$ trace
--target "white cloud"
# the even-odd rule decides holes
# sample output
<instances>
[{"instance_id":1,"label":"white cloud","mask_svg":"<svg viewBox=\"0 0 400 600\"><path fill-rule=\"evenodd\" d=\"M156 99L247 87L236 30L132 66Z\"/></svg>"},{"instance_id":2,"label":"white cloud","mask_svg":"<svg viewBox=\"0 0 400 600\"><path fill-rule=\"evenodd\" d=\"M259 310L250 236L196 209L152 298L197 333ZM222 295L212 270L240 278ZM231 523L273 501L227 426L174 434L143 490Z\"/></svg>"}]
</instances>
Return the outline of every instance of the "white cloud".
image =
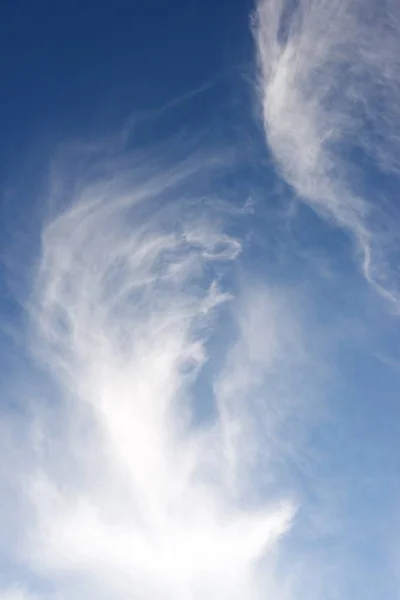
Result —
<instances>
[{"instance_id":1,"label":"white cloud","mask_svg":"<svg viewBox=\"0 0 400 600\"><path fill-rule=\"evenodd\" d=\"M399 88L400 80L397 64L400 16L397 2L366 2L359 0L301 0L297 3L280 0L260 0L257 5L254 28L260 64L260 93L267 141L281 174L300 197L319 213L352 235L361 258L362 270L367 280L398 309L399 303L399 288L396 266L391 265L393 252L397 252L398 238L395 223L398 212L393 198L382 199L377 191L382 185L383 177L389 174L397 178L400 172L398 157L400 136ZM363 161L373 166L376 189L371 191L360 183L360 169ZM363 167L362 180L372 167Z\"/></svg>"},{"instance_id":2,"label":"white cloud","mask_svg":"<svg viewBox=\"0 0 400 600\"><path fill-rule=\"evenodd\" d=\"M265 494L260 487L274 480L274 455L282 457L281 428L297 406L295 374L305 365L300 316L289 310L286 291L248 283L235 299L231 291L235 272L231 266L229 278L222 273L240 257L241 241L226 233L228 210L222 199L213 204L187 199L194 188L202 196L203 168L199 160L168 172L159 167L148 180L132 158L130 170L116 161L111 175L81 177L77 185L65 185L58 170L56 185L62 208L45 224L30 313L32 320L32 352L53 382L54 397L41 401L29 399L32 420L27 421L21 445L21 428L10 418L4 426L7 431L6 451L19 446L18 459L2 474L1 485L11 489L6 519L14 525L7 531L8 554L22 567L55 590L55 597L65 600L91 597L121 599L136 597L150 600L259 598L274 588L274 599L289 598L276 576L280 540L289 531L297 508L290 492ZM234 345L227 348L223 367L212 382L214 397L205 399L194 385L209 357L211 336L216 334L220 314L229 314L237 336ZM196 422L196 404L206 401L211 411L204 422ZM73 195L64 203L63 188Z\"/></svg>"}]
</instances>

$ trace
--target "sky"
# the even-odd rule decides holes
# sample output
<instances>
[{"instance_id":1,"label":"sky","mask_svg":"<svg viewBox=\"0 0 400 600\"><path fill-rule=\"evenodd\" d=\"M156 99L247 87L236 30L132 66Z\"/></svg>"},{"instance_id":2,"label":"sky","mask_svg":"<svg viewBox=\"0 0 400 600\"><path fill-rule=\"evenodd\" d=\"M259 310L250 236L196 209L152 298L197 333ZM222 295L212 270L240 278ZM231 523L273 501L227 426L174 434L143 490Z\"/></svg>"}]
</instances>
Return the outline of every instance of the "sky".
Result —
<instances>
[{"instance_id":1,"label":"sky","mask_svg":"<svg viewBox=\"0 0 400 600\"><path fill-rule=\"evenodd\" d=\"M400 372L399 184L400 172L400 8L395 0L128 0L46 1L0 1L0 369L0 600L351 600L400 599L400 409L398 399Z\"/></svg>"}]
</instances>

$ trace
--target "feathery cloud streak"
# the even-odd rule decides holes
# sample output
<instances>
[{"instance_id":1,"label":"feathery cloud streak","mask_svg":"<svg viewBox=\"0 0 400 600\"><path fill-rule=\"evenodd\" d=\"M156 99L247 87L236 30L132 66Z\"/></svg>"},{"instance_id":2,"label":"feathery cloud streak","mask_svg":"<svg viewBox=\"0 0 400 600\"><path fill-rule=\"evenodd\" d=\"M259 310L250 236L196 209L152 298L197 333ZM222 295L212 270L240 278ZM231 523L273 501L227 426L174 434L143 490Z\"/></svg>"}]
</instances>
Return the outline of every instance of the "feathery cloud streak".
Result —
<instances>
[{"instance_id":1,"label":"feathery cloud streak","mask_svg":"<svg viewBox=\"0 0 400 600\"><path fill-rule=\"evenodd\" d=\"M399 286L396 266L392 257L398 250L398 236L395 223L398 216L395 193L384 196L380 188L399 177L400 123L399 100L400 96L399 45L400 12L397 3L390 1L366 3L358 0L298 0L260 0L256 9L254 25L260 68L260 89L267 142L281 174L300 198L325 218L330 219L354 238L366 279L398 309L399 303ZM370 174L371 181L365 183L365 174Z\"/></svg>"}]
</instances>

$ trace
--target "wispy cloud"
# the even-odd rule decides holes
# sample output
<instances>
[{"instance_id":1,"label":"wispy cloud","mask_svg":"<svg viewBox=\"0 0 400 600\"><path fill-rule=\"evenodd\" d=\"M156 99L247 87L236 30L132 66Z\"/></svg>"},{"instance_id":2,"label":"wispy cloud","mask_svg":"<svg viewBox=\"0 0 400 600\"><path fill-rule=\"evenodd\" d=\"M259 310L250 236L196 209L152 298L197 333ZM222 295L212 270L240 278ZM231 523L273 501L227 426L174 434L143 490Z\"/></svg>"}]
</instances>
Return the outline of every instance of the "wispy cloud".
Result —
<instances>
[{"instance_id":1,"label":"wispy cloud","mask_svg":"<svg viewBox=\"0 0 400 600\"><path fill-rule=\"evenodd\" d=\"M321 215L334 222L354 238L365 278L398 309L399 303L399 287L396 267L391 260L397 251L398 239L394 218L397 213L394 194L384 197L382 187L388 184L387 178L399 176L400 113L398 107L400 77L398 65L400 14L396 2L364 2L356 0L300 0L296 2L281 0L261 0L257 6L254 23L260 68L260 91L267 142L281 174L299 196ZM365 183L366 173L371 178Z\"/></svg>"},{"instance_id":2,"label":"wispy cloud","mask_svg":"<svg viewBox=\"0 0 400 600\"><path fill-rule=\"evenodd\" d=\"M22 369L14 388L21 391L17 410L1 407L0 452L9 459L1 464L0 565L6 562L6 578L0 580L0 600L139 599L143 600L306 600L343 598L358 574L347 567L352 541L343 536L343 470L348 458L339 433L334 443L317 440L312 448L304 441L325 404L321 385L327 372L345 359L345 336L358 329L353 315L330 315L334 298L313 315L314 281L295 286L286 269L280 276L268 277L251 245L247 196L238 200L243 181L235 188L236 150L223 150L178 136L158 140L156 121L150 145L139 142L142 118L147 125L189 98L190 94L155 112L134 116L123 134L104 144L64 146L51 163L47 194L36 203L46 213L26 303L31 374ZM397 309L400 305L396 268L397 234L392 218L397 209L387 189L399 175L398 140L397 8L389 2L367 7L355 0L259 0L253 22L260 67L259 87L267 142L280 174L300 199L354 240L364 278ZM277 256L286 243L279 225L270 237ZM346 331L328 331L343 316ZM319 458L333 446L339 457ZM330 348L341 343L340 358ZM259 178L248 184L258 192ZM324 437L323 426L314 437Z\"/></svg>"},{"instance_id":3,"label":"wispy cloud","mask_svg":"<svg viewBox=\"0 0 400 600\"><path fill-rule=\"evenodd\" d=\"M299 380L295 379L309 359L302 344L301 315L291 310L287 292L258 281L239 285L234 266L240 258L243 242L229 233L229 222L241 215L222 198L206 197L221 162L195 155L170 169L154 158L148 167L133 152L122 160L96 158L96 169L85 149L86 170L73 153L53 170L49 204L52 214L43 228L41 252L34 278L34 292L29 307L32 322L31 351L52 381L54 397L44 400L27 399L30 414L23 433L12 418L6 422L6 450L19 446L19 459L2 475L2 486L9 486L11 531L6 531L9 557L59 599L144 597L149 599L258 598L267 589L274 590L275 598L290 598L277 583L278 542L290 529L297 507L293 493L273 484L277 475L274 463L295 448L295 441L284 436L285 425L299 408ZM222 355L205 392L197 382L212 353L222 320L229 321L229 335L222 345ZM209 406L203 419L195 416L202 404ZM27 587L35 594L37 583ZM80 165L76 176L71 165ZM16 595L7 591L6 599Z\"/></svg>"}]
</instances>

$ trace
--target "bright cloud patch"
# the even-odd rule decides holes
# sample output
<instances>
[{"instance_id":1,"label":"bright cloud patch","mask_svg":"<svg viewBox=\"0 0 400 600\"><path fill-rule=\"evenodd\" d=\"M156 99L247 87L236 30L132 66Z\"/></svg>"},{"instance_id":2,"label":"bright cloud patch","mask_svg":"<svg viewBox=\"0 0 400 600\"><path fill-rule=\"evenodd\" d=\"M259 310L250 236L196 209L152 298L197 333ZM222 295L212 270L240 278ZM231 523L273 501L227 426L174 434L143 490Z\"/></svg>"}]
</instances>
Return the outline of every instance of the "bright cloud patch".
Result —
<instances>
[{"instance_id":1,"label":"bright cloud patch","mask_svg":"<svg viewBox=\"0 0 400 600\"><path fill-rule=\"evenodd\" d=\"M32 351L55 383L56 397L33 405L33 433L26 444L22 476L9 474L14 492L23 504L18 540L8 540L17 561L63 598L154 598L258 598L265 586L274 584L276 545L289 528L296 511L292 499L278 494L265 500L260 493L263 479L274 479L273 463L283 426L296 402L287 400L295 373L305 361L295 321L291 318L284 290L270 289L260 282L238 291L234 274L242 243L222 228L239 215L222 200L187 202L187 191L201 179L202 169L184 168L143 177L132 159L131 171L121 170L118 177L85 180L77 186L67 204L45 225L32 305ZM222 315L230 320L232 342L224 346L221 366L208 381L207 393L195 388L207 362ZM198 419L195 409L206 402L209 413ZM56 188L60 194L64 184L59 173Z\"/></svg>"}]
</instances>

